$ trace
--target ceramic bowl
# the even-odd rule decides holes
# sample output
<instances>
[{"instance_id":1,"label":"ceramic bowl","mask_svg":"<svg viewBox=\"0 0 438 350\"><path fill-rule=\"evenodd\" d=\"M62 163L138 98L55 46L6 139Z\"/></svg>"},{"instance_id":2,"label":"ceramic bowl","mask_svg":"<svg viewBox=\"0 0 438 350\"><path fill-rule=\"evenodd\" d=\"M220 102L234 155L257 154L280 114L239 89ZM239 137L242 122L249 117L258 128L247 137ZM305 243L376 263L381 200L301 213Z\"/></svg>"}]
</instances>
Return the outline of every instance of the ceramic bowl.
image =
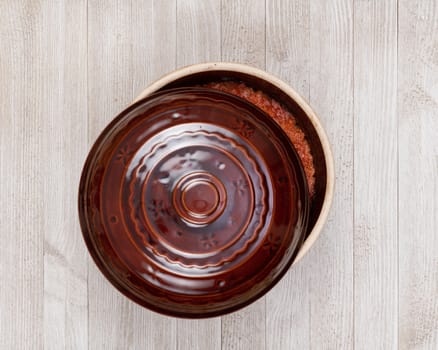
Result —
<instances>
[{"instance_id":1,"label":"ceramic bowl","mask_svg":"<svg viewBox=\"0 0 438 350\"><path fill-rule=\"evenodd\" d=\"M157 91L176 87L189 86L197 86L214 81L227 80L241 81L253 88L264 92L287 108L295 117L300 127L304 132L309 143L314 160L315 172L315 193L310 205L310 216L305 240L294 262L295 264L307 253L317 240L326 222L333 199L335 178L333 158L329 141L320 119L309 105L293 88L283 81L267 72L248 65L224 62L213 62L192 65L181 68L162 77L147 87L134 101L136 101Z\"/></svg>"},{"instance_id":2,"label":"ceramic bowl","mask_svg":"<svg viewBox=\"0 0 438 350\"><path fill-rule=\"evenodd\" d=\"M83 169L79 191L79 215L84 238L91 255L101 271L116 288L130 299L150 309L167 315L190 318L213 317L234 311L258 299L277 283L293 263L303 256L317 238L326 219L333 195L333 162L326 136L316 116L306 103L286 84L264 72L248 66L228 63L212 63L187 67L169 74L149 86L133 104L119 114L103 131L91 149ZM315 183L310 192L306 170L287 132L266 113L244 99L205 87L209 83L218 81L239 81L277 101L292 114L305 136L313 158Z\"/></svg>"}]
</instances>

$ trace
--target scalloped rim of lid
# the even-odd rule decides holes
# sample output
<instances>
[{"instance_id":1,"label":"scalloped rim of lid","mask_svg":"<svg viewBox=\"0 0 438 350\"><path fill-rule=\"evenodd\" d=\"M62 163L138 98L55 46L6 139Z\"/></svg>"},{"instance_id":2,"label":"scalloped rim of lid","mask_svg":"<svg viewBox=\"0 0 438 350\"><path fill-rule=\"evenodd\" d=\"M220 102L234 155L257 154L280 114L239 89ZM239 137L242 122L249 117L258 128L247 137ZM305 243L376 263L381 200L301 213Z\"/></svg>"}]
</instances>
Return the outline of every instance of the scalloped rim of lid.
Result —
<instances>
[{"instance_id":1,"label":"scalloped rim of lid","mask_svg":"<svg viewBox=\"0 0 438 350\"><path fill-rule=\"evenodd\" d=\"M279 88L294 100L303 110L313 125L322 145L326 166L327 178L323 204L318 217L309 235L304 242L295 259L293 265L303 258L314 244L319 236L327 219L333 201L335 177L334 166L334 161L329 141L326 133L318 116L306 101L291 87L287 83L263 70L245 64L226 62L206 62L182 67L171 72L165 75L153 82L140 93L131 104L132 104L144 98L176 80L189 75L209 71L228 71L248 74L266 81Z\"/></svg>"}]
</instances>

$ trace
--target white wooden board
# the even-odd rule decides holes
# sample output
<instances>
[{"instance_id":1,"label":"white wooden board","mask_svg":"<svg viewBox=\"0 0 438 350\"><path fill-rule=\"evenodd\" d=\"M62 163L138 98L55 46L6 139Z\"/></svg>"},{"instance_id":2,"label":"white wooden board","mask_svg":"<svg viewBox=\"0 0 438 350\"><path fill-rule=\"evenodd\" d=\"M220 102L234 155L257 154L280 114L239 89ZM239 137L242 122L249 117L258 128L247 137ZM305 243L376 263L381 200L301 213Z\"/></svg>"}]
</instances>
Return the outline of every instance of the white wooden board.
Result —
<instances>
[{"instance_id":1,"label":"white wooden board","mask_svg":"<svg viewBox=\"0 0 438 350\"><path fill-rule=\"evenodd\" d=\"M0 307L0 349L255 349L438 349L438 2L434 0L207 0L80 0L76 1L24 0L14 1L0 0ZM90 259L80 233L76 209L76 197L81 168L91 144L107 123L153 80L178 67L194 63L220 60L248 63L271 72L294 86L319 114L332 143L336 174L335 200L325 230L311 251L268 295L247 308L227 316L205 320L183 320L157 315L127 300L106 281Z\"/></svg>"}]
</instances>

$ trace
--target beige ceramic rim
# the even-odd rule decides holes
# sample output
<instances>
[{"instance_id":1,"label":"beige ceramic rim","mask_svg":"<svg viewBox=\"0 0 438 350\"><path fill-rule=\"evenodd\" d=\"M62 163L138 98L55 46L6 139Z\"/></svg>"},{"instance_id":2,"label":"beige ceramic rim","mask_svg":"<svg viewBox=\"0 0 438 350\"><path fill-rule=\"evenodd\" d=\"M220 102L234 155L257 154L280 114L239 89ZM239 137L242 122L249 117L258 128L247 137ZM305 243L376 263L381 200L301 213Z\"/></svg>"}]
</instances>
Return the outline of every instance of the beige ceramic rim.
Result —
<instances>
[{"instance_id":1,"label":"beige ceramic rim","mask_svg":"<svg viewBox=\"0 0 438 350\"><path fill-rule=\"evenodd\" d=\"M330 145L326 134L319 119L316 114L304 99L293 89L286 83L274 76L264 71L254 67L242 64L223 62L214 62L210 63L201 63L180 68L162 77L147 87L133 102L133 103L157 91L172 82L183 77L196 73L208 71L228 71L244 73L264 80L272 84L280 89L293 99L305 112L315 129L321 142L326 163L327 173L327 178L326 189L322 207L318 218L311 232L303 244L293 264L296 264L311 248L319 236L327 219L330 208L332 203L334 191L334 163Z\"/></svg>"}]
</instances>

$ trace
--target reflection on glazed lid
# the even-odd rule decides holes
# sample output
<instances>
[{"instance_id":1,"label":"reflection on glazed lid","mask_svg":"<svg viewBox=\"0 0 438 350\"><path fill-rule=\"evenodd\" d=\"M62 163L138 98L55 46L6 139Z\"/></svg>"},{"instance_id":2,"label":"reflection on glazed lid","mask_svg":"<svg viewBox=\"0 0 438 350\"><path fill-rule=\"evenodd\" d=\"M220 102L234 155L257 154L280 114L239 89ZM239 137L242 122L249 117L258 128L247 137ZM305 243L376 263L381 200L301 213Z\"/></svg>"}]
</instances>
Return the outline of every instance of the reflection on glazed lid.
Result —
<instances>
[{"instance_id":1,"label":"reflection on glazed lid","mask_svg":"<svg viewBox=\"0 0 438 350\"><path fill-rule=\"evenodd\" d=\"M273 120L258 108L235 96L205 88L182 88L157 93L138 102L120 114L101 134L90 153L83 171L80 188L80 218L84 236L91 254L102 272L121 292L142 305L166 314L187 317L204 317L218 315L238 309L260 297L278 281L293 261L305 236L309 212L309 194L305 174L298 156L288 136Z\"/></svg>"}]
</instances>

